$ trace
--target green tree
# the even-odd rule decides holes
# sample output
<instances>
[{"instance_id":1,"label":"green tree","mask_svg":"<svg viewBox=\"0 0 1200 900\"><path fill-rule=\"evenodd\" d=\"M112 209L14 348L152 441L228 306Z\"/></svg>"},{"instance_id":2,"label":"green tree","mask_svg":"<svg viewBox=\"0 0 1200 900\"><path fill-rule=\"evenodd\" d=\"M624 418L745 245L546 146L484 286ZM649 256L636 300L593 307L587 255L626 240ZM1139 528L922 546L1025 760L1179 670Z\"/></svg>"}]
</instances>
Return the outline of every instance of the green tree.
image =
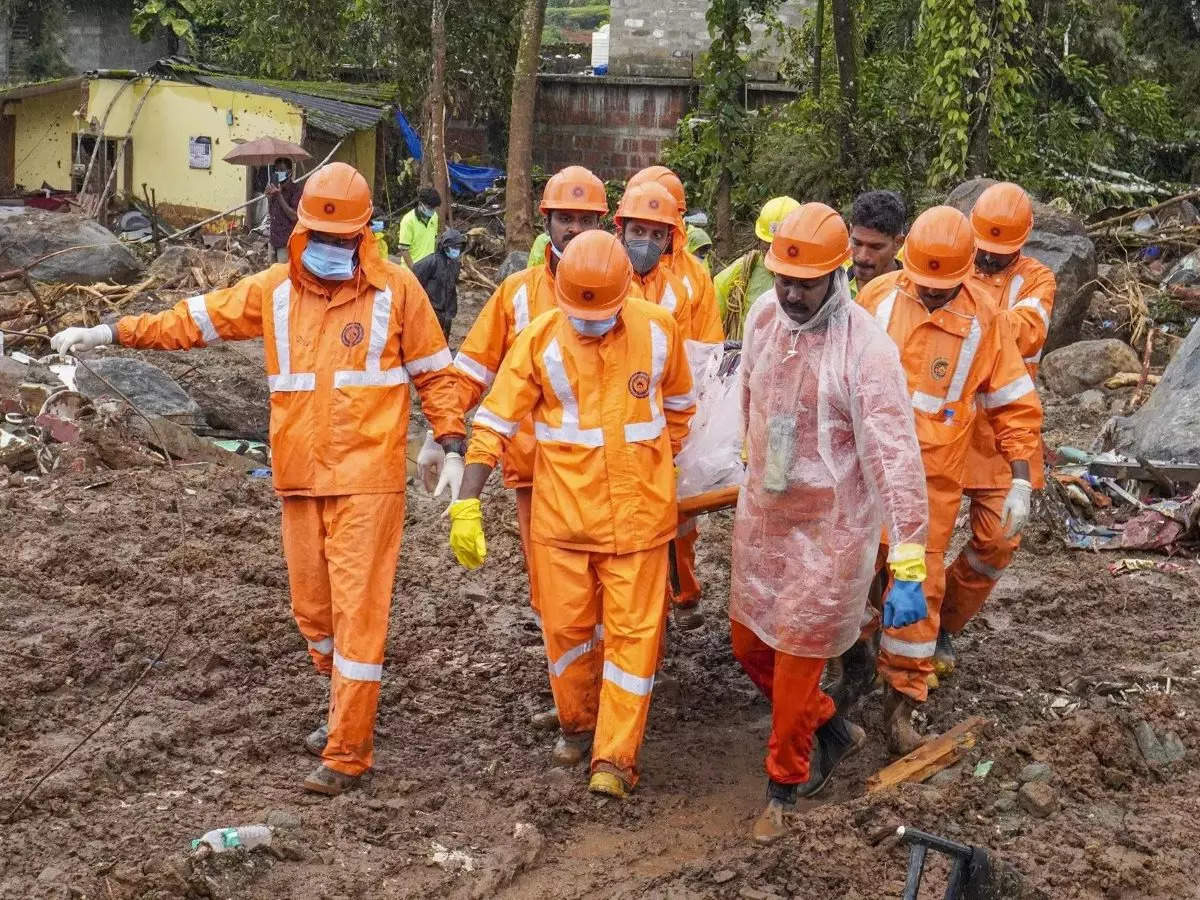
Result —
<instances>
[{"instance_id":1,"label":"green tree","mask_svg":"<svg viewBox=\"0 0 1200 900\"><path fill-rule=\"evenodd\" d=\"M169 52L173 55L178 53L182 46L190 49L195 46L196 38L194 23L198 14L198 0L147 0L135 8L131 22L131 32L143 42L148 42L161 33L166 35Z\"/></svg>"}]
</instances>

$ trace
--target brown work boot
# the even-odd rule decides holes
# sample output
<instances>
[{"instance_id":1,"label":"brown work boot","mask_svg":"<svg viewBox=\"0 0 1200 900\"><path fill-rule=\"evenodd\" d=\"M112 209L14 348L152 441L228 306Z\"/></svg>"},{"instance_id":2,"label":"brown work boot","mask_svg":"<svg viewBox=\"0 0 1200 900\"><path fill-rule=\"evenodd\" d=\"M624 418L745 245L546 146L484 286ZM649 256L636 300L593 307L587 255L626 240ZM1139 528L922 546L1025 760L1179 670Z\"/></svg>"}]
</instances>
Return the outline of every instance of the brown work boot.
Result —
<instances>
[{"instance_id":1,"label":"brown work boot","mask_svg":"<svg viewBox=\"0 0 1200 900\"><path fill-rule=\"evenodd\" d=\"M768 803L753 825L752 836L755 842L764 845L772 843L787 834L790 829L789 819L795 810L797 790L795 785L785 785L769 779L767 791Z\"/></svg>"},{"instance_id":2,"label":"brown work boot","mask_svg":"<svg viewBox=\"0 0 1200 900\"><path fill-rule=\"evenodd\" d=\"M912 722L912 714L915 709L914 700L890 686L886 690L883 710L884 722L888 737L888 748L890 753L904 757L921 746L927 741L916 730Z\"/></svg>"},{"instance_id":3,"label":"brown work boot","mask_svg":"<svg viewBox=\"0 0 1200 900\"><path fill-rule=\"evenodd\" d=\"M546 730L557 728L560 724L556 706L551 708L537 712L531 715L530 719L530 723L535 729Z\"/></svg>"},{"instance_id":4,"label":"brown work boot","mask_svg":"<svg viewBox=\"0 0 1200 900\"><path fill-rule=\"evenodd\" d=\"M573 734L560 733L552 752L552 757L556 765L565 766L573 766L582 761L589 752L593 741L593 735L590 731L581 733Z\"/></svg>"},{"instance_id":5,"label":"brown work boot","mask_svg":"<svg viewBox=\"0 0 1200 900\"><path fill-rule=\"evenodd\" d=\"M318 758L322 758L323 752L328 740L328 726L323 724L312 732L305 738L304 743L305 748L309 753Z\"/></svg>"},{"instance_id":6,"label":"brown work boot","mask_svg":"<svg viewBox=\"0 0 1200 900\"><path fill-rule=\"evenodd\" d=\"M322 764L305 778L303 786L308 791L329 796L336 796L360 784L361 776L348 775L332 769Z\"/></svg>"}]
</instances>

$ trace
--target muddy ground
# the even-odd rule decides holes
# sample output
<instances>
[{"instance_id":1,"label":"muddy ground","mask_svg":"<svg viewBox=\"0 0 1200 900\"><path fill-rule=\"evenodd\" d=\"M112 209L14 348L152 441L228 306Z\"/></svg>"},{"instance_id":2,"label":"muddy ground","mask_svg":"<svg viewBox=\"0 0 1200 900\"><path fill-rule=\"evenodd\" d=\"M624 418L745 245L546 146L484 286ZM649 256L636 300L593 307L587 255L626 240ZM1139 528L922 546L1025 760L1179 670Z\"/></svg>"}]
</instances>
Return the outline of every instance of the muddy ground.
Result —
<instances>
[{"instance_id":1,"label":"muddy ground","mask_svg":"<svg viewBox=\"0 0 1200 900\"><path fill-rule=\"evenodd\" d=\"M853 712L873 740L822 799L803 812L793 836L766 850L751 845L746 834L764 799L763 753L770 712L729 655L727 620L730 515L706 519L699 551L708 627L672 637L666 669L677 685L656 691L637 794L625 804L589 796L583 771L549 766L550 735L531 730L527 717L549 703L540 636L529 613L511 498L495 489L485 499L490 556L484 570L465 574L449 554L441 505L411 490L380 704L375 775L367 789L332 800L304 794L298 784L313 765L300 740L323 716L324 693L289 614L277 502L268 482L207 465L166 469L131 452L115 468L0 486L2 691L0 701L0 822L39 776L103 719L149 664L149 672L125 705L0 830L0 897L112 898L205 896L270 898L453 897L900 897L906 850L884 835L902 823L984 846L1023 874L1030 898L1174 898L1199 896L1195 823L1200 814L1197 580L1159 572L1113 578L1104 567L1116 557L1067 551L1048 523L1037 523L985 612L960 640L960 671L933 694L924 714L932 731L981 714L995 723L961 765L927 783L867 797L865 779L885 763L876 693ZM254 389L255 349L224 346L167 361L186 386L240 392ZM266 821L278 826L272 851L189 861L188 842L213 827ZM1065 402L1049 404L1048 441L1086 444L1102 417ZM1140 755L1132 729L1141 721L1182 738L1187 757L1166 768L1151 768ZM1030 762L1049 763L1053 810L1039 818L1013 797L1020 771ZM945 868L933 865L924 896L941 896ZM465 323L482 298L472 293L459 319ZM1122 682L1125 693L1104 693L1097 681ZM991 760L990 774L975 778L975 763Z\"/></svg>"}]
</instances>

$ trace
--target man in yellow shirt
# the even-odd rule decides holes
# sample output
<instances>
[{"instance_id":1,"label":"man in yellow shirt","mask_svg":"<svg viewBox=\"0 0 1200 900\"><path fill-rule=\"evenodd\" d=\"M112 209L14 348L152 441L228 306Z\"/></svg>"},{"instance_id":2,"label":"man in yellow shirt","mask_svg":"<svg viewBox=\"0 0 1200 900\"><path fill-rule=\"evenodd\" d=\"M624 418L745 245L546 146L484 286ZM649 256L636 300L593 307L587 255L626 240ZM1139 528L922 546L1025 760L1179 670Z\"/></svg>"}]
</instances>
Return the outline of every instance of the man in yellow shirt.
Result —
<instances>
[{"instance_id":1,"label":"man in yellow shirt","mask_svg":"<svg viewBox=\"0 0 1200 900\"><path fill-rule=\"evenodd\" d=\"M757 298L774 288L774 275L765 267L765 254L771 245L776 227L793 211L801 205L791 197L781 196L769 200L762 208L755 227L755 232L762 245L751 250L714 276L714 284L725 336L732 340L741 340L746 315Z\"/></svg>"},{"instance_id":2,"label":"man in yellow shirt","mask_svg":"<svg viewBox=\"0 0 1200 900\"><path fill-rule=\"evenodd\" d=\"M441 204L440 194L433 188L420 188L416 208L405 214L400 223L397 250L406 266L411 269L413 264L436 250L439 227L439 217L437 211Z\"/></svg>"}]
</instances>

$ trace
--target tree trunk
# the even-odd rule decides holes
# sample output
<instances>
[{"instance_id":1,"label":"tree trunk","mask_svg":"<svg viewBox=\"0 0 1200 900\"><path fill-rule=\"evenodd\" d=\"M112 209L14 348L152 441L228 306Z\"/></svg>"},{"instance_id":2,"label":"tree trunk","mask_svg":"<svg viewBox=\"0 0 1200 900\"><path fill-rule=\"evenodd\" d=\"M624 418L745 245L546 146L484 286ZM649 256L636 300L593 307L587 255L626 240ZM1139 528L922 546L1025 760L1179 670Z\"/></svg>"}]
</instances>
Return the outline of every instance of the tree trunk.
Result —
<instances>
[{"instance_id":1,"label":"tree trunk","mask_svg":"<svg viewBox=\"0 0 1200 900\"><path fill-rule=\"evenodd\" d=\"M976 67L978 75L968 81L969 96L975 99L968 106L968 140L966 160L966 176L971 177L985 175L990 165L990 99L987 88L991 80L992 50L985 50ZM996 3L992 0L976 0L976 12L989 34L995 35Z\"/></svg>"},{"instance_id":2,"label":"tree trunk","mask_svg":"<svg viewBox=\"0 0 1200 900\"><path fill-rule=\"evenodd\" d=\"M721 259L729 259L732 255L731 192L732 177L728 168L723 166L716 186L714 218L715 222L715 230L714 239L717 251Z\"/></svg>"},{"instance_id":3,"label":"tree trunk","mask_svg":"<svg viewBox=\"0 0 1200 900\"><path fill-rule=\"evenodd\" d=\"M824 14L825 0L816 0L816 4L814 16L814 29L815 41L813 51L813 96L820 99L822 75L822 61L824 22Z\"/></svg>"},{"instance_id":4,"label":"tree trunk","mask_svg":"<svg viewBox=\"0 0 1200 900\"><path fill-rule=\"evenodd\" d=\"M525 0L521 16L521 35L513 79L507 169L505 222L506 244L509 250L528 249L533 237L532 216L532 148L539 54L547 0Z\"/></svg>"},{"instance_id":5,"label":"tree trunk","mask_svg":"<svg viewBox=\"0 0 1200 900\"><path fill-rule=\"evenodd\" d=\"M430 125L428 154L430 158L432 182L442 199L439 215L439 221L442 227L449 227L451 223L451 206L445 145L445 88L446 42L445 22L446 0L432 0L431 49L433 62L430 91Z\"/></svg>"},{"instance_id":6,"label":"tree trunk","mask_svg":"<svg viewBox=\"0 0 1200 900\"><path fill-rule=\"evenodd\" d=\"M856 167L855 133L858 96L857 63L851 0L832 0L832 22L834 42L837 61L843 111L842 140L842 166L848 168Z\"/></svg>"}]
</instances>

